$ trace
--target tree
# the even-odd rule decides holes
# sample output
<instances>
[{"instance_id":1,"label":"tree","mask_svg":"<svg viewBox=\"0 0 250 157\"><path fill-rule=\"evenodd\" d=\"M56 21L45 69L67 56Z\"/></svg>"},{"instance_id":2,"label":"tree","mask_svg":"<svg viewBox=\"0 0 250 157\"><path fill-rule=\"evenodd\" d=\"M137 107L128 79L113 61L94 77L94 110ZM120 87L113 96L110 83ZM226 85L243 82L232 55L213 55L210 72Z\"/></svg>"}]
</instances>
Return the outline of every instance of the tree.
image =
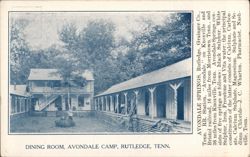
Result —
<instances>
[{"instance_id":1,"label":"tree","mask_svg":"<svg viewBox=\"0 0 250 157\"><path fill-rule=\"evenodd\" d=\"M115 28L114 24L108 21L102 20L95 20L87 22L87 26L80 30L77 29L74 24L68 24L64 26L59 32L59 39L63 42L65 47L68 51L72 57L76 59L75 63L78 64L74 67L77 69L82 69L80 70L86 69L90 70L94 72L95 82L95 91L100 91L107 87L108 83L106 84L102 83L106 80L110 80L110 73L113 65L111 61L112 59L111 51L112 51L114 44L114 32Z\"/></svg>"},{"instance_id":2,"label":"tree","mask_svg":"<svg viewBox=\"0 0 250 157\"><path fill-rule=\"evenodd\" d=\"M191 56L191 13L177 13L175 14L171 14L171 16L165 19L164 25L154 25L148 24L147 31L139 34L134 33L134 38L131 43L132 49L137 50L140 54L138 56L141 63L143 63L144 73L152 71L163 67L181 60L187 58Z\"/></svg>"},{"instance_id":3,"label":"tree","mask_svg":"<svg viewBox=\"0 0 250 157\"><path fill-rule=\"evenodd\" d=\"M10 30L10 78L10 82L13 84L24 84L26 81L29 73L29 69L30 53L31 55L30 50L28 46L28 44L25 39L24 31L27 26L29 23L29 21L23 19L19 19L15 20L11 19Z\"/></svg>"},{"instance_id":4,"label":"tree","mask_svg":"<svg viewBox=\"0 0 250 157\"><path fill-rule=\"evenodd\" d=\"M35 50L31 51L29 65L30 68L45 68L43 69L51 68L55 68L57 60L57 57L62 55L64 54L63 50L60 50L60 49L53 45L50 47L45 49Z\"/></svg>"},{"instance_id":5,"label":"tree","mask_svg":"<svg viewBox=\"0 0 250 157\"><path fill-rule=\"evenodd\" d=\"M65 47L73 58L75 58L76 68L81 69L89 69L94 72L95 82L95 92L100 92L107 89L114 84L127 80L140 75L163 67L189 57L191 56L191 14L182 14L176 13L165 19L164 23L160 25L156 25L153 21L146 18L143 19L142 28L141 32L132 32L133 38L130 42L121 37L119 40L115 40L114 36L115 26L112 22L105 20L97 20L89 21L83 29L76 28L74 24L65 25L59 33L60 38L63 42Z\"/></svg>"}]
</instances>

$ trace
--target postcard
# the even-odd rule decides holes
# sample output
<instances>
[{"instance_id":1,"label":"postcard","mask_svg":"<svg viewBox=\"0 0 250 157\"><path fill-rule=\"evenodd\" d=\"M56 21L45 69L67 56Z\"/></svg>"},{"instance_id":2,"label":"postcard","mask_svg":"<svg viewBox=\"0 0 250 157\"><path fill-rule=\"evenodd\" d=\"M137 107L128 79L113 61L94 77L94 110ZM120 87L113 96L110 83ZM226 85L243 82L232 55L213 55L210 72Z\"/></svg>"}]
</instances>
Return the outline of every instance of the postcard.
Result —
<instances>
[{"instance_id":1,"label":"postcard","mask_svg":"<svg viewBox=\"0 0 250 157\"><path fill-rule=\"evenodd\" d=\"M249 33L249 4L245 1L205 1L199 4L194 1L134 1L71 1L1 1L1 8L1 155L6 157L13 156L249 156Z\"/></svg>"}]
</instances>

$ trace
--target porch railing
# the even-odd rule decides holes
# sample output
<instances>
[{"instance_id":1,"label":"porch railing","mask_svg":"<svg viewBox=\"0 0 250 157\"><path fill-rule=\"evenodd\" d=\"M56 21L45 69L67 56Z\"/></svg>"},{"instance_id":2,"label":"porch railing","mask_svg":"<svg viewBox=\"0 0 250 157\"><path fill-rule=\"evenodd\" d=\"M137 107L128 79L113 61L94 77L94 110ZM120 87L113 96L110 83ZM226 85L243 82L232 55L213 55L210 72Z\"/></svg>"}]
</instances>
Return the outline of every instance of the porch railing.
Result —
<instances>
[{"instance_id":1,"label":"porch railing","mask_svg":"<svg viewBox=\"0 0 250 157\"><path fill-rule=\"evenodd\" d=\"M69 89L69 92L72 93L91 93L91 91L86 89L86 88L75 87L71 87L68 89L67 87L52 87L54 88L48 87L34 87L30 90L32 94L33 93L67 93Z\"/></svg>"}]
</instances>

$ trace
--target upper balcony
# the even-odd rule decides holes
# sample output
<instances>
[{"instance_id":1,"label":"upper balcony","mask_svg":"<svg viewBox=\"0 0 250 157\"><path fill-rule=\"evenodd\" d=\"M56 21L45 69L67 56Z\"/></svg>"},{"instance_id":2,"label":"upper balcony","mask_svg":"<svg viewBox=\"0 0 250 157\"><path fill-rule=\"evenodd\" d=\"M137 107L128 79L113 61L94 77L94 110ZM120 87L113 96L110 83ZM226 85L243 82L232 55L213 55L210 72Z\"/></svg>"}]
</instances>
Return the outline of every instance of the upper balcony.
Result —
<instances>
[{"instance_id":1,"label":"upper balcony","mask_svg":"<svg viewBox=\"0 0 250 157\"><path fill-rule=\"evenodd\" d=\"M64 86L66 86L66 85L61 76L57 71L57 69L31 69L30 74L28 78L28 85L31 94L46 94L44 93L53 94L64 94L69 92L73 94L90 94L94 92L94 81L93 74L91 71L85 70L85 71L82 75L78 75L86 80L86 82L81 82L71 79L68 83L71 87L69 88Z\"/></svg>"},{"instance_id":2,"label":"upper balcony","mask_svg":"<svg viewBox=\"0 0 250 157\"><path fill-rule=\"evenodd\" d=\"M30 88L30 93L35 94L65 94L69 92L69 93L74 94L92 94L93 92L90 87L86 86L84 87L69 87L71 88L65 87L34 87Z\"/></svg>"}]
</instances>

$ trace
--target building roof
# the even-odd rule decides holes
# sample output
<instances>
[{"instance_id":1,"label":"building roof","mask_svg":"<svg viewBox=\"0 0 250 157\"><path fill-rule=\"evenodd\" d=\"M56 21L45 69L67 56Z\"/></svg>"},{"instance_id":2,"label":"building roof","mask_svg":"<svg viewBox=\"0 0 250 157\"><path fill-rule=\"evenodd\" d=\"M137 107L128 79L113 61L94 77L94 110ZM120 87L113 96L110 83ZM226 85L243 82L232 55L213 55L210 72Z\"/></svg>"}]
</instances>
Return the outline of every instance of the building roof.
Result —
<instances>
[{"instance_id":1,"label":"building roof","mask_svg":"<svg viewBox=\"0 0 250 157\"><path fill-rule=\"evenodd\" d=\"M30 72L30 76L29 74L28 80L62 80L62 78L58 72L57 73L57 69L31 69ZM85 72L81 75L87 80L94 80L93 73L91 71L87 70L85 70Z\"/></svg>"},{"instance_id":2,"label":"building roof","mask_svg":"<svg viewBox=\"0 0 250 157\"><path fill-rule=\"evenodd\" d=\"M165 67L142 75L131 79L112 86L104 92L97 95L96 96L108 95L109 94L116 93L121 91L125 91L131 89L133 89L141 87L155 84L180 78L191 76L192 70L192 62L191 58L189 58L184 60L183 60Z\"/></svg>"},{"instance_id":3,"label":"building roof","mask_svg":"<svg viewBox=\"0 0 250 157\"><path fill-rule=\"evenodd\" d=\"M10 85L9 88L10 94L12 94L22 96L28 96L28 94L26 90L26 85Z\"/></svg>"},{"instance_id":4,"label":"building roof","mask_svg":"<svg viewBox=\"0 0 250 157\"><path fill-rule=\"evenodd\" d=\"M57 69L31 69L30 72L30 76L29 74L28 80L62 80L61 76L57 73Z\"/></svg>"}]
</instances>

